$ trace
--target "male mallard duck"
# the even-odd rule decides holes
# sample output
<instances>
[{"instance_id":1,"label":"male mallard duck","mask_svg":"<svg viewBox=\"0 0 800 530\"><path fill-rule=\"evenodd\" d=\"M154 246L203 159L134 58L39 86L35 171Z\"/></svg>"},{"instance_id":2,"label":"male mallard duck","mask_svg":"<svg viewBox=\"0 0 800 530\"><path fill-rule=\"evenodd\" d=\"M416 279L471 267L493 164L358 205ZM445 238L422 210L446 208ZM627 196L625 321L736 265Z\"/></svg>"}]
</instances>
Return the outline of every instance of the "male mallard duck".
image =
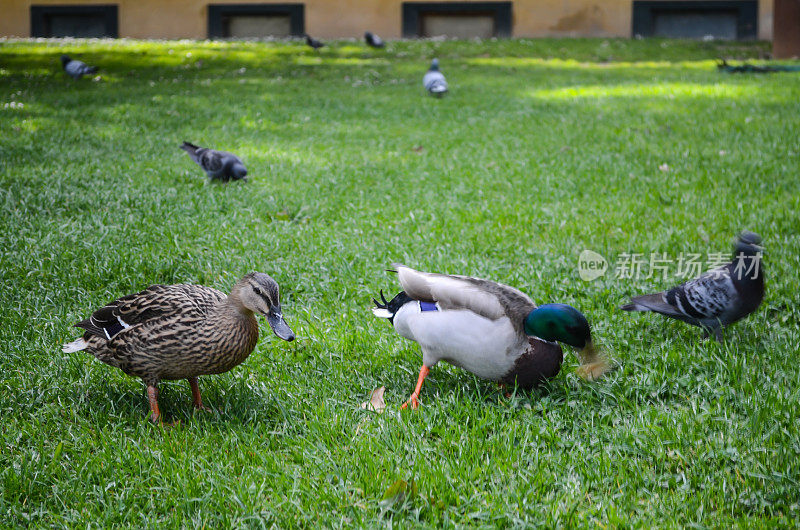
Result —
<instances>
[{"instance_id":1,"label":"male mallard duck","mask_svg":"<svg viewBox=\"0 0 800 530\"><path fill-rule=\"evenodd\" d=\"M415 389L403 409L409 404L416 409L422 385L431 368L441 360L463 368L482 378L519 386L528 389L557 374L563 358L561 347L555 340L580 349L578 373L585 379L594 380L609 370L608 362L593 346L589 324L585 316L573 307L563 304L546 304L537 308L529 297L517 289L487 280L469 277L421 272L402 265L395 267L403 290L390 301L377 302L373 311L376 316L389 319L398 334L419 344L423 355L423 362Z\"/></svg>"},{"instance_id":2,"label":"male mallard duck","mask_svg":"<svg viewBox=\"0 0 800 530\"><path fill-rule=\"evenodd\" d=\"M733 258L731 262L666 291L653 294L632 297L630 302L620 308L626 311L651 311L701 327L707 335L713 333L718 342L723 340L722 328L727 326L749 315L758 308L764 298L764 284L763 267L761 261L761 237L753 232L743 231L735 241Z\"/></svg>"},{"instance_id":3,"label":"male mallard duck","mask_svg":"<svg viewBox=\"0 0 800 530\"><path fill-rule=\"evenodd\" d=\"M95 311L88 319L79 322L74 326L87 330L82 337L63 346L65 353L86 350L102 362L121 369L128 375L140 377L147 386L152 422L160 420L157 386L160 380L187 379L191 388L194 406L203 409L197 376L227 372L244 361L254 349L258 339L258 324L253 313L264 315L277 337L289 341L294 340L294 334L282 317L277 283L266 273L253 272L246 275L233 286L229 295L205 286L184 284L151 286L143 291L120 298Z\"/></svg>"}]
</instances>

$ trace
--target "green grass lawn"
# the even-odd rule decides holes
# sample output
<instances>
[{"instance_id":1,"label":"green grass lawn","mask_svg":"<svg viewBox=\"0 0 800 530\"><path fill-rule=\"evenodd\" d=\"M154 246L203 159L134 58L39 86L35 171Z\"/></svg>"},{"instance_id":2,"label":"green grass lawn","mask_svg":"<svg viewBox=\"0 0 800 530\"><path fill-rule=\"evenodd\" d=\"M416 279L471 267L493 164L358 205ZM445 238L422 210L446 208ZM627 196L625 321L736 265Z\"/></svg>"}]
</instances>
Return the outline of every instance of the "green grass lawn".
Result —
<instances>
[{"instance_id":1,"label":"green grass lawn","mask_svg":"<svg viewBox=\"0 0 800 530\"><path fill-rule=\"evenodd\" d=\"M769 45L615 40L515 40L491 42L399 42L374 52L355 42L332 43L318 54L297 43L224 43L108 41L0 42L0 446L0 526L261 527L446 526L794 526L800 513L800 371L798 360L800 221L800 74L732 75L716 72L714 57L758 59ZM379 289L396 293L398 279L384 270L396 261L424 270L481 276L519 287L537 302L567 302L587 313L597 339L621 367L596 384L581 382L573 355L547 387L506 399L493 384L444 364L432 369L417 412L398 411L414 386L421 359L417 346L399 337L369 310ZM172 429L150 425L144 385L84 353L63 354L59 345L79 335L71 325L105 302L155 283L201 283L225 290L251 269L267 272L281 285L285 318L299 338L280 342L261 319L262 338L250 359L230 373L200 378L204 400L215 412L193 415L187 382L161 383L161 406ZM654 315L619 312L626 297L676 284L675 268L662 278L580 280L577 257L585 249L597 251L613 265L625 254L729 253L734 235L745 227L764 236L768 296L757 313L729 329L726 344L701 340L701 330ZM236 152L251 171L249 184L212 185L178 146L184 140ZM439 56L452 92L441 101L425 96L420 79L432 56ZM59 69L62 52L101 66L100 80L73 82ZM387 412L378 415L359 408L374 388L386 385ZM406 496L385 494L399 480L414 481Z\"/></svg>"}]
</instances>

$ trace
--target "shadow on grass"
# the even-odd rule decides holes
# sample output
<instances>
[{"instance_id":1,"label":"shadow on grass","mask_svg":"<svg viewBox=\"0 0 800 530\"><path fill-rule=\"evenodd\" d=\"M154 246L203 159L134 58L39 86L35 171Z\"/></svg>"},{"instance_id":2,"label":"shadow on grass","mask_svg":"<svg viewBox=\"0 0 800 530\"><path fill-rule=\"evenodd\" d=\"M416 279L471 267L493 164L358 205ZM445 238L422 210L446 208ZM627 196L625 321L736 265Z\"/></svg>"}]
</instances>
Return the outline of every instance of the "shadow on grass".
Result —
<instances>
[{"instance_id":1,"label":"shadow on grass","mask_svg":"<svg viewBox=\"0 0 800 530\"><path fill-rule=\"evenodd\" d=\"M200 377L200 387L204 405L210 408L211 412L198 412L193 409L190 387L186 381L167 381L159 383L159 404L164 422L172 423L178 421L189 426L201 418L210 423L241 424L258 423L270 427L286 423L290 415L282 402L246 385L236 383L223 389L219 384L209 384L209 379ZM144 385L132 379L129 384L117 385L108 380L98 382L85 389L74 387L64 396L67 402L80 404L79 413L88 423L97 424L112 422L114 418L132 424L148 421L150 410Z\"/></svg>"}]
</instances>

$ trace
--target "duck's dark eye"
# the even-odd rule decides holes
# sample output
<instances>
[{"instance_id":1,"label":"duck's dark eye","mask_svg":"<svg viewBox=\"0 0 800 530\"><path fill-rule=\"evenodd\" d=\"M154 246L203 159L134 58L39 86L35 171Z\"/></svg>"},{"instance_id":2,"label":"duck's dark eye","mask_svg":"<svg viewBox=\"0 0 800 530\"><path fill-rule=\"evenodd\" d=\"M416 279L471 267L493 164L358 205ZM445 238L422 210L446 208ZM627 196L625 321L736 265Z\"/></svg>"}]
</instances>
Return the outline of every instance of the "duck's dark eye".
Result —
<instances>
[{"instance_id":1,"label":"duck's dark eye","mask_svg":"<svg viewBox=\"0 0 800 530\"><path fill-rule=\"evenodd\" d=\"M254 286L253 288L254 292L258 295L262 295L262 294L261 290L257 287Z\"/></svg>"}]
</instances>

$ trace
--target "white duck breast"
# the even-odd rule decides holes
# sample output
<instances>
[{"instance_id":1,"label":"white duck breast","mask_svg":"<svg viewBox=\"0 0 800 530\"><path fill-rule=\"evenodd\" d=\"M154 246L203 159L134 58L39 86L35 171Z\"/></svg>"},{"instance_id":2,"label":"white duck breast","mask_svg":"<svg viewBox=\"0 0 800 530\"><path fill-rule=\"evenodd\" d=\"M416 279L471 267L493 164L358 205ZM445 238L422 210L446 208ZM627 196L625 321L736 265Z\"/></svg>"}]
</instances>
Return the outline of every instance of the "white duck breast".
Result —
<instances>
[{"instance_id":1,"label":"white duck breast","mask_svg":"<svg viewBox=\"0 0 800 530\"><path fill-rule=\"evenodd\" d=\"M464 369L482 378L493 380L500 380L513 368L516 358L513 353L525 348L526 338L518 335L507 316L496 320L489 319L467 310L422 311L419 302L414 301L406 304L398 310L394 317L394 327L398 334L419 344L423 354L423 364L430 368L440 361L444 361Z\"/></svg>"}]
</instances>

